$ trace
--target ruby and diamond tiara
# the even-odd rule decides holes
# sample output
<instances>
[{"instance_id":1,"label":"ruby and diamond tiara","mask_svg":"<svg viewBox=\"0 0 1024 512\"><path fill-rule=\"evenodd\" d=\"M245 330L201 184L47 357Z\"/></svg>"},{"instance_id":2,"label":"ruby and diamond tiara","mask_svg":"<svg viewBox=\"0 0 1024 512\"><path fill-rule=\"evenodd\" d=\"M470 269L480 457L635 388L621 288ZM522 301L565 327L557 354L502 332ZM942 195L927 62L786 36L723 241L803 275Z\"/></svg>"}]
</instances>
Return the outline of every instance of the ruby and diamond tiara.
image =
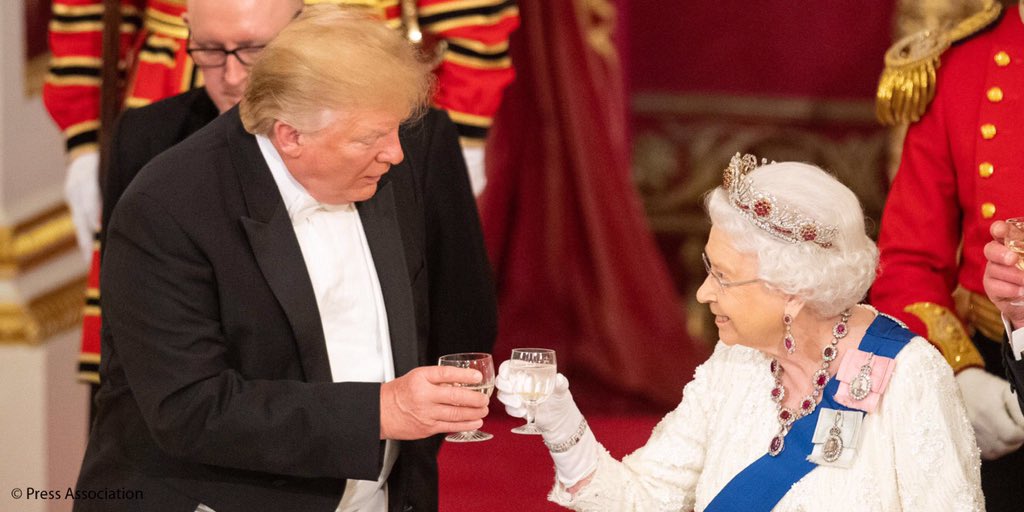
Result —
<instances>
[{"instance_id":1,"label":"ruby and diamond tiara","mask_svg":"<svg viewBox=\"0 0 1024 512\"><path fill-rule=\"evenodd\" d=\"M779 202L774 196L761 192L754 188L748 174L762 165L769 164L764 158L759 166L756 156L749 154L742 155L738 153L731 158L728 168L724 170L722 187L727 191L730 203L759 227L781 241L792 243L812 242L823 248L830 248L839 230L834 226L820 224Z\"/></svg>"}]
</instances>

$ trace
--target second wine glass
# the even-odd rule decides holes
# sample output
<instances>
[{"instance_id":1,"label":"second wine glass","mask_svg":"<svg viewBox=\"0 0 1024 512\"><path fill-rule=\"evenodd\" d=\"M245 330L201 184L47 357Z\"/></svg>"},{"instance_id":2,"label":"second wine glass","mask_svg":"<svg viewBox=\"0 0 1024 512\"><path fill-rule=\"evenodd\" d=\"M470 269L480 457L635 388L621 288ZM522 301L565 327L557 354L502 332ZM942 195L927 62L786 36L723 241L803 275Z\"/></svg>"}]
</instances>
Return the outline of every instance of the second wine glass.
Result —
<instances>
[{"instance_id":1,"label":"second wine glass","mask_svg":"<svg viewBox=\"0 0 1024 512\"><path fill-rule=\"evenodd\" d=\"M519 348L512 350L510 378L512 382L514 391L523 402L526 407L526 424L512 429L512 433L532 435L542 434L535 424L535 418L538 405L545 401L553 392L556 380L556 358L554 350L537 348Z\"/></svg>"},{"instance_id":2,"label":"second wine glass","mask_svg":"<svg viewBox=\"0 0 1024 512\"><path fill-rule=\"evenodd\" d=\"M478 391L489 398L492 393L494 385L494 369L492 355L485 353L458 353L440 356L438 364L442 366L451 366L461 368L469 368L477 370L483 375L479 383L471 385L460 385L465 388ZM456 442L473 442L484 441L494 438L492 434L476 430L452 433L445 437L445 441Z\"/></svg>"}]
</instances>

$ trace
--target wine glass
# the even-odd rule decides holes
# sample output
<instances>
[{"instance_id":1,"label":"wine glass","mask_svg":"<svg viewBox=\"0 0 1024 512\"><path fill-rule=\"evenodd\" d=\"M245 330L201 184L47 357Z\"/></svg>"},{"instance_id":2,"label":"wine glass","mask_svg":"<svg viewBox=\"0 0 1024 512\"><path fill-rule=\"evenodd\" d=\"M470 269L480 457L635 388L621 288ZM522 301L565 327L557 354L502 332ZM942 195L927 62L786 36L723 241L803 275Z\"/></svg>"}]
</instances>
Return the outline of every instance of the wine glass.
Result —
<instances>
[{"instance_id":1,"label":"wine glass","mask_svg":"<svg viewBox=\"0 0 1024 512\"><path fill-rule=\"evenodd\" d=\"M442 366L451 366L461 368L470 368L479 371L482 375L481 381L475 384L452 384L480 392L489 398L492 393L494 385L494 368L492 356L486 353L458 353L440 356L438 364ZM485 441L491 439L494 435L478 430L452 433L445 437L445 441L456 442L470 442Z\"/></svg>"},{"instance_id":2,"label":"wine glass","mask_svg":"<svg viewBox=\"0 0 1024 512\"><path fill-rule=\"evenodd\" d=\"M1018 255L1019 259L1016 265L1019 269L1024 270L1024 217L1014 217L1006 220L1008 230L1004 242L1007 247ZM1024 297L1019 297L1010 303L1014 306L1024 306Z\"/></svg>"},{"instance_id":3,"label":"wine glass","mask_svg":"<svg viewBox=\"0 0 1024 512\"><path fill-rule=\"evenodd\" d=\"M512 433L532 435L542 434L535 424L535 418L537 406L546 400L553 392L556 380L556 356L554 350L537 348L519 348L512 350L510 379L512 383L513 390L520 398L526 407L526 424L512 429Z\"/></svg>"}]
</instances>

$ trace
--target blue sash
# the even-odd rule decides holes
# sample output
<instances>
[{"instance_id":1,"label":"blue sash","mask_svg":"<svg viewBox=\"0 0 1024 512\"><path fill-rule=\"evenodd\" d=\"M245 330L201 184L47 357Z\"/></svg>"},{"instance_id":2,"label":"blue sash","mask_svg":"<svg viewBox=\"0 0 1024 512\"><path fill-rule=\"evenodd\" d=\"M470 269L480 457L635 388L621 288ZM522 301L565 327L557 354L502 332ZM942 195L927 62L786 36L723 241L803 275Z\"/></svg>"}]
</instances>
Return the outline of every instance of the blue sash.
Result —
<instances>
[{"instance_id":1,"label":"blue sash","mask_svg":"<svg viewBox=\"0 0 1024 512\"><path fill-rule=\"evenodd\" d=\"M735 476L706 507L705 512L770 512L793 485L818 466L807 459L813 448L812 439L821 408L826 408L844 411L854 410L836 402L834 398L840 382L833 377L824 388L821 401L812 413L794 422L785 438L784 450L777 456L773 457L766 453ZM894 358L915 335L886 316L878 315L869 327L859 346L859 350L890 358Z\"/></svg>"}]
</instances>

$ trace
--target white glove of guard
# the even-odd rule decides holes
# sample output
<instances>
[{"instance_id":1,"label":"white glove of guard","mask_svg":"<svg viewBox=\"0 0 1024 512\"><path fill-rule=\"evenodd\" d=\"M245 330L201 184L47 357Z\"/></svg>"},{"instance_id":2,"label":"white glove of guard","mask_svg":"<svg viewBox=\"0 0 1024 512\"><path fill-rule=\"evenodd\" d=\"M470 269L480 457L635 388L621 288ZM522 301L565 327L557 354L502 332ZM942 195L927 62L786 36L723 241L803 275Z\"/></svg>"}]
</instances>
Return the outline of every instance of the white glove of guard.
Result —
<instances>
[{"instance_id":1,"label":"white glove of guard","mask_svg":"<svg viewBox=\"0 0 1024 512\"><path fill-rule=\"evenodd\" d=\"M955 375L965 401L968 416L974 429L983 460L993 460L1016 450L1024 444L1024 417L1007 381L977 368L968 368Z\"/></svg>"},{"instance_id":2,"label":"white glove of guard","mask_svg":"<svg viewBox=\"0 0 1024 512\"><path fill-rule=\"evenodd\" d=\"M584 418L575 403L569 390L568 380L559 372L553 393L549 398L537 406L534 423L541 430L543 439L550 444L559 444L571 438L576 432ZM593 473L596 468L598 460L598 442L588 426L582 438L572 448L560 453L550 453L556 468L556 476L563 486L569 488ZM522 418L526 416L527 411L525 405L515 391L510 361L506 361L501 364L495 382L498 400L505 405L506 411L510 416Z\"/></svg>"},{"instance_id":3,"label":"white glove of guard","mask_svg":"<svg viewBox=\"0 0 1024 512\"><path fill-rule=\"evenodd\" d=\"M101 195L99 183L99 152L92 151L78 156L72 160L67 169L64 186L64 193L76 231L77 243L87 264L91 259L93 250L94 234L100 230L101 210Z\"/></svg>"},{"instance_id":4,"label":"white glove of guard","mask_svg":"<svg viewBox=\"0 0 1024 512\"><path fill-rule=\"evenodd\" d=\"M487 179L485 167L485 149L483 145L477 146L463 147L462 151L467 168L471 186L474 197L479 197L485 188L487 183Z\"/></svg>"}]
</instances>

